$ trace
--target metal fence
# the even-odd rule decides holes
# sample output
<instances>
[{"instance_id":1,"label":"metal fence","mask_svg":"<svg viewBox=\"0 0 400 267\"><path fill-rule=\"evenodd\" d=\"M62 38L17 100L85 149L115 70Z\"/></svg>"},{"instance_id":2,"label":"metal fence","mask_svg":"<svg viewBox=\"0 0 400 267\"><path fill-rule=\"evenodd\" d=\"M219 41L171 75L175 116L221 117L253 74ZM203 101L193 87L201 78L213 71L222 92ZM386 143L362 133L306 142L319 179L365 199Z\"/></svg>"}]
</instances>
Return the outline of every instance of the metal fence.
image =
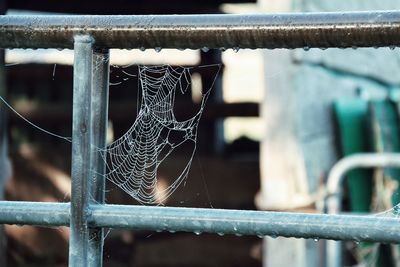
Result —
<instances>
[{"instance_id":1,"label":"metal fence","mask_svg":"<svg viewBox=\"0 0 400 267\"><path fill-rule=\"evenodd\" d=\"M0 223L7 224L50 226L70 226L69 266L102 266L103 227L168 231L206 232L223 234L264 235L304 238L314 238L400 243L400 220L393 217L376 217L253 211L113 205L104 204L104 181L102 177L89 177L91 169L103 174L104 166L91 148L104 146L107 115L109 64L107 59L109 48L230 48L307 48L400 46L400 12L359 12L355 13L328 13L294 14L166 16L0 16L0 48L73 48L75 53L74 68L72 158L72 192L71 203L44 203L0 201Z\"/></svg>"}]
</instances>

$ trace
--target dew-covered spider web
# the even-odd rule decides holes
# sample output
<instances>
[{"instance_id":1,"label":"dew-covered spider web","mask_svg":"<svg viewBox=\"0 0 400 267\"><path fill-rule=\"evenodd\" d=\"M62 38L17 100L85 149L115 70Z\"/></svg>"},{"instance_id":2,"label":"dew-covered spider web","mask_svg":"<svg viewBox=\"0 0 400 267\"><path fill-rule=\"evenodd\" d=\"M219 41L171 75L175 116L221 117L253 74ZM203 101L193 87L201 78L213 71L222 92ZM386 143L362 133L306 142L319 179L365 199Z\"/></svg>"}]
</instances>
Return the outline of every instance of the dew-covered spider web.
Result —
<instances>
[{"instance_id":1,"label":"dew-covered spider web","mask_svg":"<svg viewBox=\"0 0 400 267\"><path fill-rule=\"evenodd\" d=\"M212 88L202 92L201 100L197 112L188 119L178 120L174 111L176 107L176 99L178 95L187 93L190 88L192 72L193 68L183 67L172 67L168 65L161 66L139 66L138 73L140 92L140 102L137 117L133 124L125 134L110 144L103 150L99 150L106 164L106 170L105 177L139 202L145 204L153 204L161 202L170 196L187 177L191 166L196 147L198 125ZM159 167L175 149L190 142L192 148L188 160L172 183L163 188L157 187Z\"/></svg>"},{"instance_id":2,"label":"dew-covered spider web","mask_svg":"<svg viewBox=\"0 0 400 267\"><path fill-rule=\"evenodd\" d=\"M196 69L215 67L213 80L208 82L210 86L201 92L198 108L188 119L177 119L175 112L179 96L190 92L194 67L173 67L169 65L153 66L138 66L139 100L139 107L136 118L132 126L120 137L105 148L94 147L106 164L106 174L92 173L103 176L116 185L140 203L145 204L160 204L174 192L187 178L196 148L198 125L212 88L218 76L221 65L219 64L196 67ZM176 149L190 143L190 149L187 161L175 177L170 177L172 182L168 185L161 188L157 186L159 178L159 170L161 165ZM33 123L17 112L1 95L0 100L6 104L11 110L30 125L43 132L71 143L72 138L58 135ZM133 77L137 76L123 71L126 76Z\"/></svg>"}]
</instances>

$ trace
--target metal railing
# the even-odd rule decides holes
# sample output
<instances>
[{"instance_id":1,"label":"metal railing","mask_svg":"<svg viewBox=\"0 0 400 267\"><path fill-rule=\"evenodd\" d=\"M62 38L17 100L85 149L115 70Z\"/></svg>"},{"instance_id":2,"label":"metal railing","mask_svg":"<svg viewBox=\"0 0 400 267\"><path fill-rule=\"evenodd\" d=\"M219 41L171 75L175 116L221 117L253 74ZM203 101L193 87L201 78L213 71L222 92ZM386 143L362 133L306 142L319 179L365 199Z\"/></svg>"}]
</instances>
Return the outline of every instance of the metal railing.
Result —
<instances>
[{"instance_id":1,"label":"metal railing","mask_svg":"<svg viewBox=\"0 0 400 267\"><path fill-rule=\"evenodd\" d=\"M109 66L107 58L109 48L228 48L290 48L367 47L400 46L400 12L352 12L346 13L324 13L245 15L154 16L0 16L0 48L73 48L75 52L74 69L72 159L72 190L71 203L42 203L1 201L0 206L0 224L26 224L46 226L70 225L69 266L102 266L103 227L172 231L205 232L224 234L268 235L277 236L400 243L400 224L397 218L374 217L253 211L112 205L104 204L104 181L102 177L89 177L91 170L95 169L100 173L104 173L104 167L90 148L104 145L106 128ZM93 204L89 196L94 196Z\"/></svg>"}]
</instances>

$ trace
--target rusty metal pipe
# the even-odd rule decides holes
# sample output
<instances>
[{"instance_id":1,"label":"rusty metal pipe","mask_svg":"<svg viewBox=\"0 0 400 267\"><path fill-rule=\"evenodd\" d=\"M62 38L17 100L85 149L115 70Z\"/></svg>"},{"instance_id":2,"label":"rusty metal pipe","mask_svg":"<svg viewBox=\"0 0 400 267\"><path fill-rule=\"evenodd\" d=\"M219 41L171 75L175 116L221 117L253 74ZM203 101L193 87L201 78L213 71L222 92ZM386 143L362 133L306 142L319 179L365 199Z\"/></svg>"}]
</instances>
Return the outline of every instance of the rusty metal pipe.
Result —
<instances>
[{"instance_id":1,"label":"rusty metal pipe","mask_svg":"<svg viewBox=\"0 0 400 267\"><path fill-rule=\"evenodd\" d=\"M368 12L305 13L238 15L179 15L107 16L0 16L0 47L5 48L73 48L73 37L78 34L90 34L96 41L95 46L106 48L188 48L192 49L205 48L297 48L362 47L400 46L400 11L374 11Z\"/></svg>"}]
</instances>

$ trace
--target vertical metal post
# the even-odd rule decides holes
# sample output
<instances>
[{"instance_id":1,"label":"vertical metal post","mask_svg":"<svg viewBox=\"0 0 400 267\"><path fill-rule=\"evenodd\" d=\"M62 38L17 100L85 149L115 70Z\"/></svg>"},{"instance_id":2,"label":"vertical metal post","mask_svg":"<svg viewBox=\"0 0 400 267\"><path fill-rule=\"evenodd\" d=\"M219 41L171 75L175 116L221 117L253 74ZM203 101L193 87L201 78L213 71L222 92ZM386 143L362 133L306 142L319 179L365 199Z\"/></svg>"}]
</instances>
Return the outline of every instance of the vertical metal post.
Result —
<instances>
[{"instance_id":1,"label":"vertical metal post","mask_svg":"<svg viewBox=\"0 0 400 267\"><path fill-rule=\"evenodd\" d=\"M74 267L80 266L84 267L88 266L89 234L89 230L87 220L88 215L89 191L91 180L92 163L91 158L91 99L92 75L93 39L87 35L81 35L74 38L74 63L73 108L72 139L72 161L71 174L72 178L71 201L70 237L69 254L69 266Z\"/></svg>"},{"instance_id":2,"label":"vertical metal post","mask_svg":"<svg viewBox=\"0 0 400 267\"><path fill-rule=\"evenodd\" d=\"M109 52L107 48L103 50L95 50L93 56L93 77L91 109L92 131L92 166L96 172L93 175L89 191L94 202L104 204L105 179L104 175L106 167L105 163L97 148L105 148L106 144L106 135L108 115L108 100L109 78ZM88 267L101 267L103 264L103 228L91 228L89 234L90 240L89 244Z\"/></svg>"},{"instance_id":3,"label":"vertical metal post","mask_svg":"<svg viewBox=\"0 0 400 267\"><path fill-rule=\"evenodd\" d=\"M4 106L0 102L0 171L0 201L4 199L5 187L6 181L11 175L11 167L9 163L8 156L8 150L7 127L7 115L5 111ZM7 248L6 237L3 225L0 225L0 266L6 267L6 254ZM5 53L3 49L0 53L0 95L4 97L6 96L6 81L4 65L5 61ZM3 15L6 11L6 0L0 0L0 13Z\"/></svg>"},{"instance_id":4,"label":"vertical metal post","mask_svg":"<svg viewBox=\"0 0 400 267\"><path fill-rule=\"evenodd\" d=\"M0 201L4 199L4 195L5 185L7 181L11 175L11 168L10 163L8 157L8 149L7 126L7 114L5 109L3 103L0 103L0 171ZM0 266L6 266L6 238L4 230L3 225L0 225ZM4 66L4 51L0 51L0 95L5 97L6 91L5 73Z\"/></svg>"}]
</instances>

